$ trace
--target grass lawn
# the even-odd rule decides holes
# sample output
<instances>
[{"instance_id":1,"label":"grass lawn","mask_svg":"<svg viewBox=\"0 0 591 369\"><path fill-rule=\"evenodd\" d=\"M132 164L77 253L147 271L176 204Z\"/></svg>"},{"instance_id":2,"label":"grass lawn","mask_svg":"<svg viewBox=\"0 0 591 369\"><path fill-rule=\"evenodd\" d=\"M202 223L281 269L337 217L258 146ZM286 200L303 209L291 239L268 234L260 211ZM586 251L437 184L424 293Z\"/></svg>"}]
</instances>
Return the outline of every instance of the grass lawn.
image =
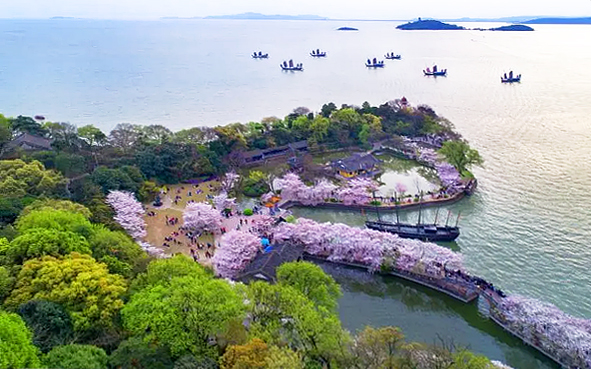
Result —
<instances>
[{"instance_id":1,"label":"grass lawn","mask_svg":"<svg viewBox=\"0 0 591 369\"><path fill-rule=\"evenodd\" d=\"M207 202L206 196L210 194L215 195L219 190L220 183L217 180L201 183L197 186L188 184L166 186L168 189L168 193L162 196L163 205L160 207L155 207L150 204L146 204L146 212L154 211L156 216L144 216L147 226L147 235L144 240L154 246L163 250L168 254L182 253L190 256L190 243L188 238L180 233L177 238L178 244L171 242L167 242L171 247L163 247L164 238L171 235L172 232L179 230L179 227L183 225L182 216L183 211L188 201L193 200L197 202ZM199 237L198 242L214 244L213 236L208 235ZM175 217L179 219L179 223L173 226L166 224L166 216L170 217ZM209 264L209 260L205 259L204 251L199 251L200 261L205 264ZM174 200L176 195L182 196L175 205ZM198 190L204 191L199 194L194 193ZM190 190L193 196L187 195ZM211 191L208 184L212 185Z\"/></svg>"}]
</instances>

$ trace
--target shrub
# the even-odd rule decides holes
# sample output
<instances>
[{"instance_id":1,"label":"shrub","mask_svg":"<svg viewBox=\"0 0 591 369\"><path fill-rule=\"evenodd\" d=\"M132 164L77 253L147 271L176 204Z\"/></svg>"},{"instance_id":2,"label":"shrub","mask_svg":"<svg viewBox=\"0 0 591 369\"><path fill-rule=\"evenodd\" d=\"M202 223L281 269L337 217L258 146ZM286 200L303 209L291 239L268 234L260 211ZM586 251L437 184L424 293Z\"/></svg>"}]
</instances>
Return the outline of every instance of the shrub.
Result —
<instances>
[{"instance_id":1,"label":"shrub","mask_svg":"<svg viewBox=\"0 0 591 369\"><path fill-rule=\"evenodd\" d=\"M252 216L253 214L253 210L249 208L248 208L244 210L243 213L246 216Z\"/></svg>"},{"instance_id":2,"label":"shrub","mask_svg":"<svg viewBox=\"0 0 591 369\"><path fill-rule=\"evenodd\" d=\"M370 205L376 206L380 206L382 203L380 201L376 200L372 200L370 203Z\"/></svg>"}]
</instances>

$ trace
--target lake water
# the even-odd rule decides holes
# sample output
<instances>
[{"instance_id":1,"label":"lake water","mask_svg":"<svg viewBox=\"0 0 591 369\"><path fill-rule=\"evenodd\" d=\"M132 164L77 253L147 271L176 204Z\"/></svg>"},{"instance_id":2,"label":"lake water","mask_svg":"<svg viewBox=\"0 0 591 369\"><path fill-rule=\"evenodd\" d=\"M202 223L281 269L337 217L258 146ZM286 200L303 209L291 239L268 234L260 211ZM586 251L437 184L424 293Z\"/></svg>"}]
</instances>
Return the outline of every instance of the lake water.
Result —
<instances>
[{"instance_id":1,"label":"lake water","mask_svg":"<svg viewBox=\"0 0 591 369\"><path fill-rule=\"evenodd\" d=\"M181 21L143 22L72 21L0 21L0 111L7 115L42 114L52 120L96 125L106 130L121 122L163 124L175 130L193 126L257 120L265 116L284 116L299 105L317 110L325 102L360 104L366 100L375 105L405 95L412 104L426 103L450 120L485 160L485 167L473 170L480 183L476 195L448 208L454 213L462 211L462 234L453 247L464 255L468 269L507 291L550 301L571 314L591 318L591 248L591 195L591 129L591 27L536 25L536 32L513 33L469 31L396 31L392 22L371 22ZM366 324L401 326L411 338L432 342L440 335L468 344L475 350L521 368L545 367L550 364L482 318L475 306L463 307L441 296L392 279L339 278L346 292L341 302L341 315L346 326L354 330ZM364 218L354 213L330 213L306 210L299 213L317 219L339 221L361 226ZM384 70L367 70L362 63L369 57L380 57L389 51L402 54L401 61L388 61ZM282 73L277 65L289 57L305 64L303 73ZM448 70L448 78L433 79L422 76L422 69L435 64ZM502 85L498 76L510 70L523 74L522 84ZM307 55L314 47L328 51L328 58L316 61ZM270 53L270 60L251 60L253 50ZM338 32L334 29L347 24L360 28L360 32Z\"/></svg>"}]
</instances>

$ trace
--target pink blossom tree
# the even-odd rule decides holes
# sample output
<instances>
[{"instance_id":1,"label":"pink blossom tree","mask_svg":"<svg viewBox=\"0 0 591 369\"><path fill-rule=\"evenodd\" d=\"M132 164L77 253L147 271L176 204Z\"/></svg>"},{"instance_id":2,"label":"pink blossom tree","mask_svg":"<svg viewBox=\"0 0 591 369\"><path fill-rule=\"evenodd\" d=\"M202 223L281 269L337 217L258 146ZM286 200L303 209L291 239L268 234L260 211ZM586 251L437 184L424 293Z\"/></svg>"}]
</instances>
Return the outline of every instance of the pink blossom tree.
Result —
<instances>
[{"instance_id":1,"label":"pink blossom tree","mask_svg":"<svg viewBox=\"0 0 591 369\"><path fill-rule=\"evenodd\" d=\"M536 342L541 349L564 362L568 367L577 368L591 368L591 320L575 318L566 314L551 304L520 296L515 295L504 298L497 310L493 309L493 314L506 323L508 327L532 342Z\"/></svg>"},{"instance_id":2,"label":"pink blossom tree","mask_svg":"<svg viewBox=\"0 0 591 369\"><path fill-rule=\"evenodd\" d=\"M233 209L236 205L235 198L230 198L226 192L221 192L221 193L213 198L213 203L215 207L218 211L222 211L225 209Z\"/></svg>"},{"instance_id":3,"label":"pink blossom tree","mask_svg":"<svg viewBox=\"0 0 591 369\"><path fill-rule=\"evenodd\" d=\"M240 176L236 173L232 171L225 174L224 178L221 182L221 188L223 192L230 193L230 192L234 187L238 181L238 180Z\"/></svg>"},{"instance_id":4,"label":"pink blossom tree","mask_svg":"<svg viewBox=\"0 0 591 369\"><path fill-rule=\"evenodd\" d=\"M307 187L301 180L298 175L293 173L289 173L280 178L276 182L277 188L281 190L281 196L283 200L292 201L299 201L302 192L307 191Z\"/></svg>"},{"instance_id":5,"label":"pink blossom tree","mask_svg":"<svg viewBox=\"0 0 591 369\"><path fill-rule=\"evenodd\" d=\"M124 228L130 236L136 240L138 240L146 236L146 224L143 218L145 211L142 205L135 197L133 193L122 191L110 191L106 198L106 202L115 210L115 215L114 220Z\"/></svg>"},{"instance_id":6,"label":"pink blossom tree","mask_svg":"<svg viewBox=\"0 0 591 369\"><path fill-rule=\"evenodd\" d=\"M197 203L191 203L187 205L183 213L184 226L192 231L199 232L206 231L213 232L218 231L222 224L222 217L220 211L215 209L209 204L199 202Z\"/></svg>"},{"instance_id":7,"label":"pink blossom tree","mask_svg":"<svg viewBox=\"0 0 591 369\"><path fill-rule=\"evenodd\" d=\"M366 265L372 270L377 270L387 258L396 261L392 267L403 271L427 274L433 276L442 276L444 265L454 269L463 269L461 255L435 244L401 238L393 234L366 229L353 228L343 224L319 223L301 217L296 224L284 223L275 228L274 238L280 240L291 241L304 244L306 253L326 257L330 260L350 262Z\"/></svg>"},{"instance_id":8,"label":"pink blossom tree","mask_svg":"<svg viewBox=\"0 0 591 369\"><path fill-rule=\"evenodd\" d=\"M216 274L223 278L235 278L238 274L256 255L260 247L260 239L251 233L233 230L223 235L220 241L220 246L217 248L212 261Z\"/></svg>"},{"instance_id":9,"label":"pink blossom tree","mask_svg":"<svg viewBox=\"0 0 591 369\"><path fill-rule=\"evenodd\" d=\"M337 191L337 199L341 201L346 205L359 204L365 204L369 202L371 198L373 192L377 190L378 188L377 184L373 180L364 178L356 178L348 182L346 187L339 188Z\"/></svg>"}]
</instances>

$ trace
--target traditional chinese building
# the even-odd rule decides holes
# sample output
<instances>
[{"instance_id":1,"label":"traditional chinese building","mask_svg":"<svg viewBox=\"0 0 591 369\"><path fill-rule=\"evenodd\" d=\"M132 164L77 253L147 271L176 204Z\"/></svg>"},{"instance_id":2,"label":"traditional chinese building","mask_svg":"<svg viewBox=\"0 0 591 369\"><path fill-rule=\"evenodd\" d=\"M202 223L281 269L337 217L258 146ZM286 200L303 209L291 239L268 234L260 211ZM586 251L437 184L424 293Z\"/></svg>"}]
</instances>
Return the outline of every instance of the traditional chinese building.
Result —
<instances>
[{"instance_id":1,"label":"traditional chinese building","mask_svg":"<svg viewBox=\"0 0 591 369\"><path fill-rule=\"evenodd\" d=\"M380 172L379 164L382 162L370 154L355 154L347 158L336 160L330 163L336 174L348 179L349 178L354 178L360 176L372 176Z\"/></svg>"}]
</instances>

